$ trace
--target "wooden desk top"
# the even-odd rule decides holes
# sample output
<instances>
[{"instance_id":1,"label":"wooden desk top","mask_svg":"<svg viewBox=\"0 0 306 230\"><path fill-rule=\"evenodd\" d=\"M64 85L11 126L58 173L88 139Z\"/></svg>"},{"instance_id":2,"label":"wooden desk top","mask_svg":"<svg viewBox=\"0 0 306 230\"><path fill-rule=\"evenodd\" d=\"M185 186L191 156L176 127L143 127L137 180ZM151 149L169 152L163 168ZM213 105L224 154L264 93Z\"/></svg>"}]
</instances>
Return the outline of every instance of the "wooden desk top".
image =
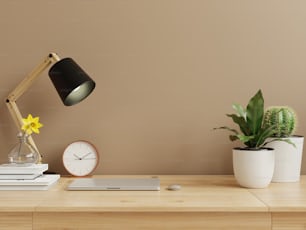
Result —
<instances>
[{"instance_id":1,"label":"wooden desk top","mask_svg":"<svg viewBox=\"0 0 306 230\"><path fill-rule=\"evenodd\" d=\"M275 212L306 212L306 175L302 175L300 182L288 183L272 183L268 188L264 189L250 189L249 191L253 194L260 200L268 206L270 211Z\"/></svg>"},{"instance_id":2,"label":"wooden desk top","mask_svg":"<svg viewBox=\"0 0 306 230\"><path fill-rule=\"evenodd\" d=\"M268 189L247 189L239 187L232 175L221 176L213 175L164 175L159 177L161 181L161 191L68 191L64 188L74 179L67 177L62 177L57 184L52 187L47 191L0 191L0 212L50 212L54 211L59 212L123 212L127 211L142 212L245 212L292 211L306 211L306 176L302 176L301 181L297 183L272 183ZM165 188L170 184L181 184L182 188L180 191L170 191ZM127 177L129 178L150 177L137 175L138 176L98 176L101 177Z\"/></svg>"}]
</instances>

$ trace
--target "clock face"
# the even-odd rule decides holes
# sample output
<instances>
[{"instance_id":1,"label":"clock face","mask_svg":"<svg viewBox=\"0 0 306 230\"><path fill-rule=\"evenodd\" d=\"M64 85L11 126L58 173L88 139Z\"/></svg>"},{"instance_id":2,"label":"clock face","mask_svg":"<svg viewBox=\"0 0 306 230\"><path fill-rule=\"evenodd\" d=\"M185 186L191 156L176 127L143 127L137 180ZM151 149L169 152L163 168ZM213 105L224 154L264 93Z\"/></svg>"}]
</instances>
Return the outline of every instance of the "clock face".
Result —
<instances>
[{"instance_id":1,"label":"clock face","mask_svg":"<svg viewBox=\"0 0 306 230\"><path fill-rule=\"evenodd\" d=\"M85 141L76 141L66 146L68 147L64 150L63 157L63 162L64 166L69 173L74 176L86 176L90 174L94 171L97 166L99 162L99 155L97 150L94 145L89 142Z\"/></svg>"}]
</instances>

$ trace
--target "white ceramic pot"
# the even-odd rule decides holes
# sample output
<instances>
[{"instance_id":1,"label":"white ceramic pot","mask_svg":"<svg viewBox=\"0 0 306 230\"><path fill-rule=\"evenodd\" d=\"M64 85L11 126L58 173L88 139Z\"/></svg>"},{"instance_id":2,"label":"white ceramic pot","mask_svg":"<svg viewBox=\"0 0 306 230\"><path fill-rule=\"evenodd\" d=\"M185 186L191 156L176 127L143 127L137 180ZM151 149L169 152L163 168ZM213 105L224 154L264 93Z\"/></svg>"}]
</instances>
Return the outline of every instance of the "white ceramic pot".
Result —
<instances>
[{"instance_id":1,"label":"white ceramic pot","mask_svg":"<svg viewBox=\"0 0 306 230\"><path fill-rule=\"evenodd\" d=\"M268 144L267 146L275 149L275 167L272 182L296 182L300 180L300 176L302 159L304 136L291 136L293 137L283 138L284 139L288 139L295 144L295 147L283 141L275 141Z\"/></svg>"},{"instance_id":2,"label":"white ceramic pot","mask_svg":"<svg viewBox=\"0 0 306 230\"><path fill-rule=\"evenodd\" d=\"M272 148L265 148L256 150L243 148L233 148L233 160L234 174L237 181L242 187L253 188L263 188L267 187L270 183L273 175L275 158L274 151Z\"/></svg>"}]
</instances>

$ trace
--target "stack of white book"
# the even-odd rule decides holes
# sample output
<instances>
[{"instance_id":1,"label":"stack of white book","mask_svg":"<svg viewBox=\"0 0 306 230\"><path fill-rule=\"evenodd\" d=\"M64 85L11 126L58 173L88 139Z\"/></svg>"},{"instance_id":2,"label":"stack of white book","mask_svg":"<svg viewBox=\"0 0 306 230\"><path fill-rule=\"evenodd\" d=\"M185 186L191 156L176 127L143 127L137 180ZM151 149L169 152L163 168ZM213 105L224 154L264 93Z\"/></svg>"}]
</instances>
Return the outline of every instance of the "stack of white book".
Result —
<instances>
[{"instance_id":1,"label":"stack of white book","mask_svg":"<svg viewBox=\"0 0 306 230\"><path fill-rule=\"evenodd\" d=\"M44 174L44 172L48 170L48 164L33 164L29 165L7 164L0 164L0 190L47 190L53 185L57 182L61 175L55 174Z\"/></svg>"}]
</instances>

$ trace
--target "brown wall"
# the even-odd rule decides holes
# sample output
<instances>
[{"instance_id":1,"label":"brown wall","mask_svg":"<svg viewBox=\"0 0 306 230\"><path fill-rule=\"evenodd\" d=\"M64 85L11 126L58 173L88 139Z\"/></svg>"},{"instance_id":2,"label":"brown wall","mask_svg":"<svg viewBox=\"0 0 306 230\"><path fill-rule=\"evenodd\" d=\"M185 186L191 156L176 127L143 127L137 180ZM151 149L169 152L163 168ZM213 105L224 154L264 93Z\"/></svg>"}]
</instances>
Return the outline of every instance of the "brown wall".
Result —
<instances>
[{"instance_id":1,"label":"brown wall","mask_svg":"<svg viewBox=\"0 0 306 230\"><path fill-rule=\"evenodd\" d=\"M61 162L62 151L73 140L84 139L93 142L100 152L101 162L95 173L102 174L225 174L232 173L231 148L239 143L230 143L226 131L212 131L213 127L232 123L224 114L232 112L231 105L234 101L245 105L260 87L263 91L267 105L289 105L296 109L299 116L298 134L305 135L306 131L306 91L306 1L292 0L122 0L53 0L48 1L30 0L25 1L2 0L0 10L0 98L4 101L0 105L0 132L1 162L5 162L9 151L16 141L17 131L4 103L7 94L51 51L56 52L62 57L72 56L90 74L97 84L96 90L88 99L73 107L64 107L61 102L45 72L34 85L18 102L25 117L28 113L39 116L44 126L39 135L33 136L51 170L66 174ZM304 157L302 173L306 173L306 158Z\"/></svg>"}]
</instances>

